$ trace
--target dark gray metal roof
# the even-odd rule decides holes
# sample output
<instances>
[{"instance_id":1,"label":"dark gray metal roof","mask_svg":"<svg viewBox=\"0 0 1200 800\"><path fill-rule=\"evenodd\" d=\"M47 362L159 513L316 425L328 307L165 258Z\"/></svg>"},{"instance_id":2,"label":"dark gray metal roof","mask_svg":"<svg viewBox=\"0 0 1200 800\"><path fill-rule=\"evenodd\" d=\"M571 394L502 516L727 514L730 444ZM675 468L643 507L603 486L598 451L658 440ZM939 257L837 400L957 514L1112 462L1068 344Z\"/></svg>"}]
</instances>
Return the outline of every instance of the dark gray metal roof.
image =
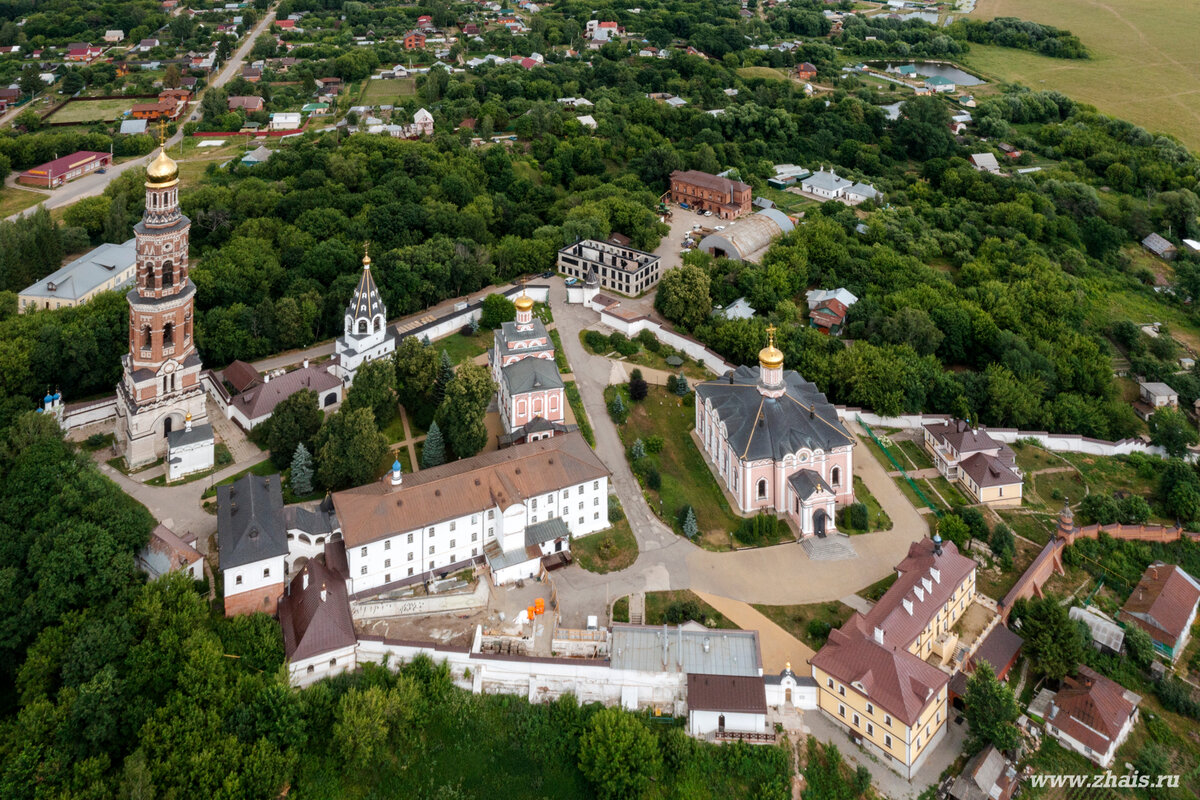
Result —
<instances>
[{"instance_id":1,"label":"dark gray metal roof","mask_svg":"<svg viewBox=\"0 0 1200 800\"><path fill-rule=\"evenodd\" d=\"M173 431L168 434L169 449L214 440L213 428L209 424L193 425L191 430L186 430Z\"/></svg>"},{"instance_id":2,"label":"dark gray metal roof","mask_svg":"<svg viewBox=\"0 0 1200 800\"><path fill-rule=\"evenodd\" d=\"M386 322L386 310L372 276L369 266L364 266L360 279L347 310L347 314L356 320L363 319L371 320L378 315L383 315Z\"/></svg>"},{"instance_id":3,"label":"dark gray metal roof","mask_svg":"<svg viewBox=\"0 0 1200 800\"><path fill-rule=\"evenodd\" d=\"M818 491L823 491L833 495L833 490L827 483L816 471L809 469L801 469L788 479L790 484L801 500L805 500Z\"/></svg>"},{"instance_id":4,"label":"dark gray metal roof","mask_svg":"<svg viewBox=\"0 0 1200 800\"><path fill-rule=\"evenodd\" d=\"M507 366L502 369L504 380L508 387L510 394L516 394L541 389L563 388L563 384L555 362L551 360L530 357L526 358Z\"/></svg>"},{"instance_id":5,"label":"dark gray metal roof","mask_svg":"<svg viewBox=\"0 0 1200 800\"><path fill-rule=\"evenodd\" d=\"M553 344L542 321L535 317L532 321L530 330L518 330L516 322L504 322L494 336L499 340L501 354L509 353L508 343L533 339L540 339L545 340L543 344L526 348L521 348L520 353L534 353L553 348Z\"/></svg>"},{"instance_id":6,"label":"dark gray metal roof","mask_svg":"<svg viewBox=\"0 0 1200 800\"><path fill-rule=\"evenodd\" d=\"M311 510L295 506L290 506L284 509L284 521L287 530L298 530L311 535L326 535L332 533L333 529L332 514L319 509Z\"/></svg>"},{"instance_id":7,"label":"dark gray metal roof","mask_svg":"<svg viewBox=\"0 0 1200 800\"><path fill-rule=\"evenodd\" d=\"M715 412L726 427L728 442L743 460L778 459L803 449L826 450L855 443L838 418L836 410L815 385L791 370L783 371L785 393L777 398L766 397L758 391L760 368L741 366L724 378L696 385L697 397L702 401L711 402Z\"/></svg>"},{"instance_id":8,"label":"dark gray metal roof","mask_svg":"<svg viewBox=\"0 0 1200 800\"><path fill-rule=\"evenodd\" d=\"M248 474L229 485L218 487L218 519L219 567L223 570L286 554L288 549L279 474L262 477Z\"/></svg>"},{"instance_id":9,"label":"dark gray metal roof","mask_svg":"<svg viewBox=\"0 0 1200 800\"><path fill-rule=\"evenodd\" d=\"M556 517L525 527L525 542L527 546L538 545L561 538L569 538L569 531L566 525L560 517Z\"/></svg>"}]
</instances>

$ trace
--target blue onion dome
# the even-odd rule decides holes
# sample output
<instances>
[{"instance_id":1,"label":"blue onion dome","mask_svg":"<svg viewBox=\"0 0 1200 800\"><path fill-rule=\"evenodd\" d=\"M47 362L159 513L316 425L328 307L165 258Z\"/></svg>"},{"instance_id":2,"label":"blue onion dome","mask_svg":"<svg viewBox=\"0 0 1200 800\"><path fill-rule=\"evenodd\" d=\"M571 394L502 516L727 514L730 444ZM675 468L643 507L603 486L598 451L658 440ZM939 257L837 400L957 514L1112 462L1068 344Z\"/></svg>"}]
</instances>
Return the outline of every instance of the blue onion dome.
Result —
<instances>
[{"instance_id":1,"label":"blue onion dome","mask_svg":"<svg viewBox=\"0 0 1200 800\"><path fill-rule=\"evenodd\" d=\"M398 459L393 462L392 469L394 472L398 472L402 471L402 466Z\"/></svg>"}]
</instances>

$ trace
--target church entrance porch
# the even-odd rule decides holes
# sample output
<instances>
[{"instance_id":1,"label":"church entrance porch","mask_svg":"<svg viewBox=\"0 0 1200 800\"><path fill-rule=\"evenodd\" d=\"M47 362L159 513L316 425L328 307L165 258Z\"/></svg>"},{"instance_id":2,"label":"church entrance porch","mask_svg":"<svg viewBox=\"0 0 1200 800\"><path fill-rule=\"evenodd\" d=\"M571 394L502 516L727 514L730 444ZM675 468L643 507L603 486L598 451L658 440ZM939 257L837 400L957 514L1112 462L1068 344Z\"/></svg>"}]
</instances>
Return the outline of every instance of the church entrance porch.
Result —
<instances>
[{"instance_id":1,"label":"church entrance porch","mask_svg":"<svg viewBox=\"0 0 1200 800\"><path fill-rule=\"evenodd\" d=\"M826 535L826 528L827 514L822 510L818 509L813 515L813 524L814 534L819 538L824 538Z\"/></svg>"}]
</instances>

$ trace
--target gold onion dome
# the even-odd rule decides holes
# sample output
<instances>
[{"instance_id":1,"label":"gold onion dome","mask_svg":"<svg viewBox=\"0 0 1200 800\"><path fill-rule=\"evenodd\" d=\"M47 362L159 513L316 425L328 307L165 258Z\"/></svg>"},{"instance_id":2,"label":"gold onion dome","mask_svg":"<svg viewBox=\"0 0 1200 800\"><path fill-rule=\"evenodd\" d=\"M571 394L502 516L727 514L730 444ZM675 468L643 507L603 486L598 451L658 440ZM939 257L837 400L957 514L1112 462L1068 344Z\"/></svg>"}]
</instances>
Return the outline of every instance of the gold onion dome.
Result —
<instances>
[{"instance_id":1,"label":"gold onion dome","mask_svg":"<svg viewBox=\"0 0 1200 800\"><path fill-rule=\"evenodd\" d=\"M165 153L165 148L161 148L159 154L147 168L147 176L149 181L153 183L166 183L176 178L178 174L178 167L176 162Z\"/></svg>"},{"instance_id":2,"label":"gold onion dome","mask_svg":"<svg viewBox=\"0 0 1200 800\"><path fill-rule=\"evenodd\" d=\"M774 340L775 326L769 326L767 330L769 335L769 341L768 346L760 350L759 358L761 367L765 369L782 369L785 355L779 349L774 346Z\"/></svg>"},{"instance_id":3,"label":"gold onion dome","mask_svg":"<svg viewBox=\"0 0 1200 800\"><path fill-rule=\"evenodd\" d=\"M523 292L522 295L515 299L514 304L518 311L531 311L534 305L534 301Z\"/></svg>"}]
</instances>

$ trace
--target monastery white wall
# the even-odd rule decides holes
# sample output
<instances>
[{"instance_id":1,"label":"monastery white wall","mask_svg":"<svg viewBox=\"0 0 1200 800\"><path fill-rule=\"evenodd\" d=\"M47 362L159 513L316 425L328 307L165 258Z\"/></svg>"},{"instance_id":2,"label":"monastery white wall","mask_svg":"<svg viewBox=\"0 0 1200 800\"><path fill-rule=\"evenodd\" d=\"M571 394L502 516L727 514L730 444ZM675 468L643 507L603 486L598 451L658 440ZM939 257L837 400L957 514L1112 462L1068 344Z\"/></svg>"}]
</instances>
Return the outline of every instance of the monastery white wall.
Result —
<instances>
[{"instance_id":1,"label":"monastery white wall","mask_svg":"<svg viewBox=\"0 0 1200 800\"><path fill-rule=\"evenodd\" d=\"M1103 456L1115 456L1136 453L1166 457L1165 449L1136 438L1124 439L1115 442L1091 438L1076 434L1050 433L1043 431L1021 431L1017 429L986 427L986 431L995 439L1009 444L1024 439L1034 439L1040 446L1050 451L1073 452ZM926 424L945 422L951 419L944 415L925 415L917 414L894 416L883 416L858 409L838 406L837 411L840 419L853 422L857 417L869 425L909 430L922 428ZM1194 461L1198 458L1196 452L1185 455L1186 460Z\"/></svg>"},{"instance_id":2,"label":"monastery white wall","mask_svg":"<svg viewBox=\"0 0 1200 800\"><path fill-rule=\"evenodd\" d=\"M224 595L228 598L243 593L256 591L286 581L284 557L280 556L249 563L238 567L223 570ZM238 584L239 576L243 582Z\"/></svg>"},{"instance_id":3,"label":"monastery white wall","mask_svg":"<svg viewBox=\"0 0 1200 800\"><path fill-rule=\"evenodd\" d=\"M319 680L356 669L358 664L355 645L324 653L312 657L288 663L289 676L292 686L298 688L304 688Z\"/></svg>"},{"instance_id":4,"label":"monastery white wall","mask_svg":"<svg viewBox=\"0 0 1200 800\"><path fill-rule=\"evenodd\" d=\"M64 409L63 417L60 424L64 431L68 431L91 424L116 419L117 413L117 399L115 395L81 407Z\"/></svg>"},{"instance_id":5,"label":"monastery white wall","mask_svg":"<svg viewBox=\"0 0 1200 800\"><path fill-rule=\"evenodd\" d=\"M728 731L761 733L766 731L766 715L743 712L726 712L702 710L690 710L689 715L689 732L694 736L703 736L717 731L720 726L720 718L724 716L725 724L724 729Z\"/></svg>"},{"instance_id":6,"label":"monastery white wall","mask_svg":"<svg viewBox=\"0 0 1200 800\"><path fill-rule=\"evenodd\" d=\"M643 330L649 330L659 341L672 347L703 363L710 370L718 375L722 375L733 367L699 342L669 329L646 317L628 319L606 310L600 310L601 323L630 337L635 336Z\"/></svg>"}]
</instances>

